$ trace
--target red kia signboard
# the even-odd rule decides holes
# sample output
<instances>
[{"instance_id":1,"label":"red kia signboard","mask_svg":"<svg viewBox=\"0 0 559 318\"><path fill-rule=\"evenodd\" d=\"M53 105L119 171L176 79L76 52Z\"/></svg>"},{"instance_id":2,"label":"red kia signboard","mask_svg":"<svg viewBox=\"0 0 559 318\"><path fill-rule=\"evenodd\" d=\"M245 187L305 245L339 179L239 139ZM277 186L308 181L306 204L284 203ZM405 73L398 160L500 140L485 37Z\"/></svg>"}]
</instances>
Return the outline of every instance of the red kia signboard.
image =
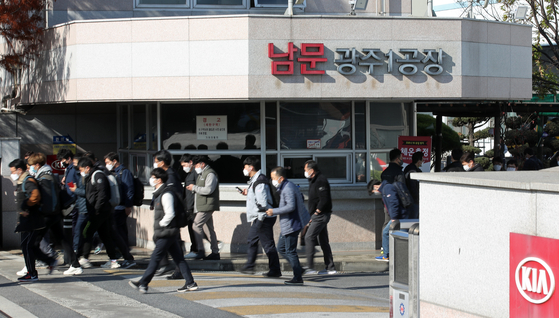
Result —
<instances>
[{"instance_id":1,"label":"red kia signboard","mask_svg":"<svg viewBox=\"0 0 559 318\"><path fill-rule=\"evenodd\" d=\"M512 318L519 317L526 318L555 317L559 311L559 298L555 295L556 287L556 276L559 272L559 240L535 236L514 233L510 233L510 276L509 283L510 305L510 311L509 316Z\"/></svg>"}]
</instances>

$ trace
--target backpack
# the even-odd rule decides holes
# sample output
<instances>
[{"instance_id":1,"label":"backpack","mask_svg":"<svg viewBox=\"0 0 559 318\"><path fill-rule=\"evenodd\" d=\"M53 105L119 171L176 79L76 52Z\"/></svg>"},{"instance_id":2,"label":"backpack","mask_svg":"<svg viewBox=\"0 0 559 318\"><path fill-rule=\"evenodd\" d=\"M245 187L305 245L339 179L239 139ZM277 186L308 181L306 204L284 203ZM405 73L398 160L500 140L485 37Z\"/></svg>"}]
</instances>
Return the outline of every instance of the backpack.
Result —
<instances>
[{"instance_id":1,"label":"backpack","mask_svg":"<svg viewBox=\"0 0 559 318\"><path fill-rule=\"evenodd\" d=\"M279 206L280 197L280 193L278 193L277 188L272 184L271 179L262 174L257 178L257 179L252 186L253 192L254 193L255 192L255 188L260 184L264 184L268 185L271 195L272 202L271 203L272 208L278 208ZM267 210L257 204L258 208L261 210Z\"/></svg>"},{"instance_id":2,"label":"backpack","mask_svg":"<svg viewBox=\"0 0 559 318\"><path fill-rule=\"evenodd\" d=\"M120 188L119 184L115 176L111 174L108 175L103 172L104 171L98 170L92 174L91 181L92 185L96 184L95 183L94 177L96 173L100 172L104 174L107 178L110 186L110 198L109 203L110 201L111 206L115 207L121 203Z\"/></svg>"},{"instance_id":3,"label":"backpack","mask_svg":"<svg viewBox=\"0 0 559 318\"><path fill-rule=\"evenodd\" d=\"M55 216L61 213L59 196L61 191L52 174L42 174L41 176L34 178L37 180L38 186L41 196L41 213L45 216ZM24 181L22 189L25 193L25 189L24 187L26 179L30 177L28 176Z\"/></svg>"},{"instance_id":4,"label":"backpack","mask_svg":"<svg viewBox=\"0 0 559 318\"><path fill-rule=\"evenodd\" d=\"M398 196L404 208L406 208L410 206L414 203L413 197L404 183L397 181L396 181L392 183L396 189L398 194Z\"/></svg>"},{"instance_id":5,"label":"backpack","mask_svg":"<svg viewBox=\"0 0 559 318\"><path fill-rule=\"evenodd\" d=\"M142 182L136 177L133 176L133 186L134 194L132 200L133 205L136 206L141 206L143 205L144 195L144 186ZM119 185L122 178L122 174L124 169L122 169L119 174L120 178L121 179L116 179L119 181ZM124 200L124 196L122 199ZM122 204L124 203L123 201Z\"/></svg>"}]
</instances>

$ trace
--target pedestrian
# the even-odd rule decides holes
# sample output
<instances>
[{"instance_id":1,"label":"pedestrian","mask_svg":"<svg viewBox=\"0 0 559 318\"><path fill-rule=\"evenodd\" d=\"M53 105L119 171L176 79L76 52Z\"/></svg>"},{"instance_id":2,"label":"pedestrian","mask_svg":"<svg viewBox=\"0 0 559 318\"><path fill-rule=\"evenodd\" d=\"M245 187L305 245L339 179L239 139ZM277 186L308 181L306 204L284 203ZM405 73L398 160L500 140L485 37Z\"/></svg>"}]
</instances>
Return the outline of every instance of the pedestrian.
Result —
<instances>
[{"instance_id":1,"label":"pedestrian","mask_svg":"<svg viewBox=\"0 0 559 318\"><path fill-rule=\"evenodd\" d=\"M311 216L310 225L305 236L305 242L307 263L307 267L304 274L337 274L329 241L327 226L331 218L332 210L332 202L330 189L330 185L327 179L321 172L316 162L312 160L307 160L304 167L305 176L309 181L308 210ZM317 272L314 268L314 262L315 246L319 243L323 253L325 269Z\"/></svg>"},{"instance_id":2,"label":"pedestrian","mask_svg":"<svg viewBox=\"0 0 559 318\"><path fill-rule=\"evenodd\" d=\"M129 284L140 291L140 293L147 293L149 284L154 276L161 259L167 257L167 253L170 254L185 280L185 285L176 291L180 292L193 291L198 289L198 285L194 281L191 271L183 256L179 234L180 230L177 221L177 215L179 209L183 209L181 199L174 190L171 185L167 184L168 178L167 172L161 168L156 168L151 171L150 184L156 189L153 194L154 216L154 234L153 239L155 243L155 248L151 256L148 267L139 281L130 281Z\"/></svg>"},{"instance_id":3,"label":"pedestrian","mask_svg":"<svg viewBox=\"0 0 559 318\"><path fill-rule=\"evenodd\" d=\"M194 193L185 189L190 185L194 185L198 176L193 167L193 156L189 154L184 154L180 159L182 167L186 174L185 182L184 201L187 214L189 217L187 225L189 235L191 244L190 247L190 252L184 258L195 258L198 253L198 249L196 241L196 236L195 232L193 228L194 214Z\"/></svg>"},{"instance_id":4,"label":"pedestrian","mask_svg":"<svg viewBox=\"0 0 559 318\"><path fill-rule=\"evenodd\" d=\"M248 234L247 241L248 245L247 256L247 260L240 272L254 274L255 263L257 256L259 241L268 258L269 271L262 274L267 277L282 277L279 260L279 257L274 240L273 227L277 220L277 216L267 216L266 211L272 208L273 199L270 190L268 178L261 171L261 166L260 159L255 156L248 156L243 163L244 165L243 174L250 179L248 187L242 190L242 194L246 196L246 208L247 220L251 225Z\"/></svg>"},{"instance_id":5,"label":"pedestrian","mask_svg":"<svg viewBox=\"0 0 559 318\"><path fill-rule=\"evenodd\" d=\"M387 180L390 184L396 181L401 182L405 184L405 179L404 174L402 170L403 158L402 154L400 150L395 148L389 152L389 157L390 161L388 166L381 174L381 181Z\"/></svg>"},{"instance_id":6,"label":"pedestrian","mask_svg":"<svg viewBox=\"0 0 559 318\"><path fill-rule=\"evenodd\" d=\"M104 244L110 261L100 266L104 268L117 268L121 266L117 261L115 246L112 237L112 217L113 209L110 203L110 187L108 179L102 168L94 164L90 156L84 156L79 160L78 165L81 174L84 178L86 200L86 204L89 215L89 220L84 231L84 239L83 254L76 255L85 257L79 261L84 268L88 268L92 266L89 260L89 256L91 252L93 234L97 231ZM74 187L70 187L70 191L76 191L76 184Z\"/></svg>"},{"instance_id":7,"label":"pedestrian","mask_svg":"<svg viewBox=\"0 0 559 318\"><path fill-rule=\"evenodd\" d=\"M506 171L517 171L518 169L518 165L516 160L514 159L510 159L509 161L508 159Z\"/></svg>"},{"instance_id":8,"label":"pedestrian","mask_svg":"<svg viewBox=\"0 0 559 318\"><path fill-rule=\"evenodd\" d=\"M469 172L481 171L485 171L483 167L478 163L475 163L474 158L474 154L471 152L465 152L460 159L461 162L463 166L463 170Z\"/></svg>"},{"instance_id":9,"label":"pedestrian","mask_svg":"<svg viewBox=\"0 0 559 318\"><path fill-rule=\"evenodd\" d=\"M543 169L543 164L534 154L534 152L532 148L526 148L524 151L525 157L525 161L523 165L522 170L539 170Z\"/></svg>"},{"instance_id":10,"label":"pedestrian","mask_svg":"<svg viewBox=\"0 0 559 318\"><path fill-rule=\"evenodd\" d=\"M85 241L83 234L86 225L89 220L89 216L86 199L84 178L80 173L77 167L77 165L82 156L77 155L72 158L72 166L74 171L77 175L73 177L68 177L73 173L68 170L70 166L69 159L65 160L64 164L68 164L66 176L65 185L74 195L76 200L75 203L77 211L76 222L74 226L72 245L73 243L73 249L77 260L78 255L83 255L83 246ZM79 275L83 273L83 269L79 261L72 261L71 265L68 270L64 271L64 275ZM74 190L70 189L75 186Z\"/></svg>"},{"instance_id":11,"label":"pedestrian","mask_svg":"<svg viewBox=\"0 0 559 318\"><path fill-rule=\"evenodd\" d=\"M16 159L8 164L11 173L10 177L16 184L16 196L15 201L18 214L18 220L15 231L16 233L20 233L21 239L21 247L25 263L25 266L21 272L25 272L18 279L19 282L26 283L30 283L38 281L38 274L35 266L35 262L38 256L42 254L43 258L47 258L36 244L39 230L45 228L45 222L43 217L40 212L41 195L38 186L37 180L31 176L27 170L27 166L25 161L21 159ZM56 259L51 259L49 263L54 264Z\"/></svg>"},{"instance_id":12,"label":"pedestrian","mask_svg":"<svg viewBox=\"0 0 559 318\"><path fill-rule=\"evenodd\" d=\"M422 172L420 168L423 164L423 152L419 151L412 155L412 160L411 164L407 165L404 170L404 174L406 182L406 186L408 189L414 201L414 202L408 209L409 214L409 218L415 219L419 219L419 189L420 185L418 180L413 180L410 175L413 173L420 173Z\"/></svg>"},{"instance_id":13,"label":"pedestrian","mask_svg":"<svg viewBox=\"0 0 559 318\"><path fill-rule=\"evenodd\" d=\"M496 156L492 159L493 171L504 171L503 162L502 158L500 156Z\"/></svg>"},{"instance_id":14,"label":"pedestrian","mask_svg":"<svg viewBox=\"0 0 559 318\"><path fill-rule=\"evenodd\" d=\"M293 270L293 279L283 282L287 285L303 285L302 270L297 252L297 243L299 234L303 226L307 224L310 220L310 216L303 202L303 196L296 185L287 180L287 171L282 167L276 167L271 172L272 183L280 194L279 207L267 210L267 215L272 216L279 215L281 231L278 242L278 250L281 255L288 260Z\"/></svg>"},{"instance_id":15,"label":"pedestrian","mask_svg":"<svg viewBox=\"0 0 559 318\"><path fill-rule=\"evenodd\" d=\"M198 253L194 259L213 260L219 260L220 258L217 236L214 229L213 218L213 213L220 209L219 183L217 173L209 166L210 160L206 155L202 155L193 157L193 163L198 176L195 184L191 184L186 187L188 191L194 192L195 196L194 210L195 216L193 223L193 228L196 234L196 240L198 247ZM204 235L203 228L206 223L210 236L211 253L205 257L205 249L203 243L203 237Z\"/></svg>"},{"instance_id":16,"label":"pedestrian","mask_svg":"<svg viewBox=\"0 0 559 318\"><path fill-rule=\"evenodd\" d=\"M73 243L75 228L79 215L78 208L75 203L76 201L76 195L68 188L68 183L72 184L77 183L77 180L80 176L79 172L73 162L74 155L71 150L63 148L57 154L57 158L64 170L64 175L61 181L63 186L61 191L65 191L66 196L60 195L60 204L63 209L66 205L71 211L67 214L63 216L63 233L65 240L71 244L74 253ZM66 264L70 264L72 262L70 253L64 253L64 260ZM67 198L67 202L63 202L62 197Z\"/></svg>"},{"instance_id":17,"label":"pedestrian","mask_svg":"<svg viewBox=\"0 0 559 318\"><path fill-rule=\"evenodd\" d=\"M384 226L382 234L382 241L383 255L376 257L376 260L389 262L389 232L391 223L398 219L403 219L407 218L407 211L402 204L401 200L399 199L398 192L394 184L384 180L381 184L379 191L381 192L384 205L390 217L390 221Z\"/></svg>"},{"instance_id":18,"label":"pedestrian","mask_svg":"<svg viewBox=\"0 0 559 318\"><path fill-rule=\"evenodd\" d=\"M451 151L451 163L444 168L443 171L446 172L464 172L460 159L462 157L463 153L462 149L460 148L456 148Z\"/></svg>"}]
</instances>

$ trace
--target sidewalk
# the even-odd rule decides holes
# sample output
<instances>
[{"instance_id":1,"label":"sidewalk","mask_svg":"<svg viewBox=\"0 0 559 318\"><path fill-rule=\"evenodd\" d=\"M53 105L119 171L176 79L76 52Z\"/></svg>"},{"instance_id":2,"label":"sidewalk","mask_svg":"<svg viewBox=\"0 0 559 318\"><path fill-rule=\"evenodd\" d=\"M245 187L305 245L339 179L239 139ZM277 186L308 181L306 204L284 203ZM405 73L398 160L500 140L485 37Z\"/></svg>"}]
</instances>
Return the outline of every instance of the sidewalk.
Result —
<instances>
[{"instance_id":1,"label":"sidewalk","mask_svg":"<svg viewBox=\"0 0 559 318\"><path fill-rule=\"evenodd\" d=\"M375 261L375 257L381 255L379 250L364 250L360 251L333 251L333 255L336 269L341 272L381 272L388 271L388 262ZM207 261L187 259L190 269L198 271L240 271L246 260L246 254L220 253L221 260L215 261L216 260ZM138 268L147 268L152 250L138 247L133 247L131 252L135 259ZM255 271L262 272L268 270L268 260L265 254L259 254L256 262ZM106 262L108 258L104 250L99 254L91 254L90 260L94 265L98 266ZM315 269L319 270L324 269L323 256L320 251L315 254ZM292 271L288 262L280 256L280 263L282 271ZM299 253L299 257L303 266L306 262L304 253ZM21 250L10 250L9 253L16 255L21 255Z\"/></svg>"}]
</instances>

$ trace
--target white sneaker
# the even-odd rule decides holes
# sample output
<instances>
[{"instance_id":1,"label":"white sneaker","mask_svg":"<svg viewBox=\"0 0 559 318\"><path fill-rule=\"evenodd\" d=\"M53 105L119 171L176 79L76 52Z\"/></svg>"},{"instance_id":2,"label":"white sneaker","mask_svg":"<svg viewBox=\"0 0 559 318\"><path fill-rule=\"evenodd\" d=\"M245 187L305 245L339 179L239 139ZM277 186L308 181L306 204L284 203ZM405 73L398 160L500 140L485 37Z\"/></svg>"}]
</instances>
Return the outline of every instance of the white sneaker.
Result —
<instances>
[{"instance_id":1,"label":"white sneaker","mask_svg":"<svg viewBox=\"0 0 559 318\"><path fill-rule=\"evenodd\" d=\"M106 264L101 265L101 268L106 268L115 269L120 267L120 265L116 260L114 261L111 260L105 263Z\"/></svg>"},{"instance_id":2,"label":"white sneaker","mask_svg":"<svg viewBox=\"0 0 559 318\"><path fill-rule=\"evenodd\" d=\"M27 274L27 268L25 265L22 270L17 272L16 274L19 276L23 276Z\"/></svg>"},{"instance_id":3,"label":"white sneaker","mask_svg":"<svg viewBox=\"0 0 559 318\"><path fill-rule=\"evenodd\" d=\"M76 267L70 266L69 269L63 272L64 275L78 275L83 273L83 269L80 267Z\"/></svg>"},{"instance_id":4,"label":"white sneaker","mask_svg":"<svg viewBox=\"0 0 559 318\"><path fill-rule=\"evenodd\" d=\"M332 275L337 273L337 271L335 270L328 270L324 269L326 270L322 270L317 273L320 275Z\"/></svg>"},{"instance_id":5,"label":"white sneaker","mask_svg":"<svg viewBox=\"0 0 559 318\"><path fill-rule=\"evenodd\" d=\"M92 266L92 265L88 259L83 258L79 260L79 265L80 263L81 267L86 268L91 268Z\"/></svg>"}]
</instances>

